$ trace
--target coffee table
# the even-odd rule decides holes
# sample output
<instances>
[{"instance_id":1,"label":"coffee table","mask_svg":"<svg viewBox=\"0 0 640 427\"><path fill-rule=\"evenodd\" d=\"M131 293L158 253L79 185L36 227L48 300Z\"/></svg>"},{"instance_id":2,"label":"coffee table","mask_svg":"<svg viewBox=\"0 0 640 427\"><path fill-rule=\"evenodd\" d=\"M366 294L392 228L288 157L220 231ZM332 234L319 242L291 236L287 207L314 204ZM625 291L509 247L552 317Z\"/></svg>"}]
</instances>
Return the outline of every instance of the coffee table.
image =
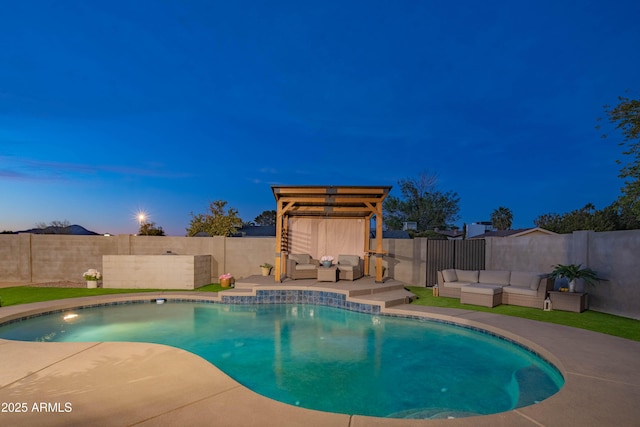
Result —
<instances>
[{"instance_id":1,"label":"coffee table","mask_svg":"<svg viewBox=\"0 0 640 427\"><path fill-rule=\"evenodd\" d=\"M337 282L337 267L334 266L330 267L324 267L320 266L317 270L317 280L327 282Z\"/></svg>"}]
</instances>

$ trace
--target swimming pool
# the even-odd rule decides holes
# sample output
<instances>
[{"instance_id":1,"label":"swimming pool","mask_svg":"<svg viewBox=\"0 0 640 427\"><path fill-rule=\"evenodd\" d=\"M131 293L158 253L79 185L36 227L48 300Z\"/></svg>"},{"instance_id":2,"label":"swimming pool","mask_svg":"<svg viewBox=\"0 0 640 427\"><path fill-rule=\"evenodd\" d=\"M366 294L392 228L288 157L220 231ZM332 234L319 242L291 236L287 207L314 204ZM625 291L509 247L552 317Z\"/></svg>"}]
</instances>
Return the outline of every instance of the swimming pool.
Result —
<instances>
[{"instance_id":1,"label":"swimming pool","mask_svg":"<svg viewBox=\"0 0 640 427\"><path fill-rule=\"evenodd\" d=\"M456 417L501 412L535 403L557 392L563 384L563 379L556 369L530 352L500 338L468 329L435 322L364 314L325 306L298 304L234 305L174 302L163 304L128 304L61 312L0 326L0 338L39 341L134 341L160 343L179 347L202 356L240 383L265 396L298 406L332 412L401 418Z\"/></svg>"}]
</instances>

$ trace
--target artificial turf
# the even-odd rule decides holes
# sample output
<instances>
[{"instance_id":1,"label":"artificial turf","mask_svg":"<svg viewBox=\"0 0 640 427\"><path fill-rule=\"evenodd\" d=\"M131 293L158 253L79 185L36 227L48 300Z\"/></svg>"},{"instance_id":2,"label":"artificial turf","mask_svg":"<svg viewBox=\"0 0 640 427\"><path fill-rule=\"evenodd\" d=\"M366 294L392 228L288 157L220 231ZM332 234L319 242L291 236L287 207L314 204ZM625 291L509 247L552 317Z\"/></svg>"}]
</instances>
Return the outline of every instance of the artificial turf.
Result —
<instances>
[{"instance_id":1,"label":"artificial turf","mask_svg":"<svg viewBox=\"0 0 640 427\"><path fill-rule=\"evenodd\" d=\"M45 287L29 287L19 286L15 287L0 288L0 305L7 306L61 299L80 297L106 295L128 293L153 292L159 292L168 291L165 289L114 289L94 288L90 289L84 288L67 288ZM217 292L230 288L223 288L218 284L209 284L194 290L200 292ZM185 290L175 290L179 292Z\"/></svg>"},{"instance_id":2,"label":"artificial turf","mask_svg":"<svg viewBox=\"0 0 640 427\"><path fill-rule=\"evenodd\" d=\"M589 310L579 313L556 310L546 311L539 309L509 305L499 305L493 308L459 303L459 299L444 297L434 297L430 288L407 286L408 290L417 295L418 299L414 300L413 304L427 306L461 309L488 312L557 324L594 331L638 341L640 341L640 320L632 319Z\"/></svg>"}]
</instances>

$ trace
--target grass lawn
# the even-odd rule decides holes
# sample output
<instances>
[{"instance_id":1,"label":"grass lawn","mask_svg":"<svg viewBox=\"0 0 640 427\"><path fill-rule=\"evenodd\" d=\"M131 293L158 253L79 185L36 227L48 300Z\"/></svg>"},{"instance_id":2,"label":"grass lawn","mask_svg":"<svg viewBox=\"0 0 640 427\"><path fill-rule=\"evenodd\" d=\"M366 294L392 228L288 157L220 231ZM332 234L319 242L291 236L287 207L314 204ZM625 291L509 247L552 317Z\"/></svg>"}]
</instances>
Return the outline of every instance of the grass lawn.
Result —
<instances>
[{"instance_id":1,"label":"grass lawn","mask_svg":"<svg viewBox=\"0 0 640 427\"><path fill-rule=\"evenodd\" d=\"M26 287L21 286L15 287L0 288L0 305L7 306L53 300L79 297L105 295L128 293L153 292L158 292L167 291L164 289L111 289L95 288L91 289L83 288L66 288L44 287ZM231 288L223 288L218 284L210 284L199 288L194 291L201 292L217 292L230 289Z\"/></svg>"},{"instance_id":2,"label":"grass lawn","mask_svg":"<svg viewBox=\"0 0 640 427\"><path fill-rule=\"evenodd\" d=\"M501 305L493 308L471 305L461 305L458 299L443 297L433 297L431 288L407 286L409 290L419 297L412 304L428 306L482 311L564 325L603 333L633 340L640 341L640 321L613 315L588 310L582 313L577 313L561 311L552 311L546 312L540 309L506 305ZM162 291L151 289L142 290L138 289L105 289L101 288L91 289L81 288L9 287L0 289L0 303L5 306L77 297L127 293ZM218 284L209 284L194 291L198 292L220 292L231 288L223 288Z\"/></svg>"},{"instance_id":3,"label":"grass lawn","mask_svg":"<svg viewBox=\"0 0 640 427\"><path fill-rule=\"evenodd\" d=\"M540 309L507 305L500 305L493 308L464 304L460 304L459 299L444 297L433 297L431 288L407 286L409 290L419 297L412 303L418 305L461 309L488 312L569 326L603 333L633 340L640 341L640 320L636 320L589 310L579 313L554 310L546 312Z\"/></svg>"}]
</instances>

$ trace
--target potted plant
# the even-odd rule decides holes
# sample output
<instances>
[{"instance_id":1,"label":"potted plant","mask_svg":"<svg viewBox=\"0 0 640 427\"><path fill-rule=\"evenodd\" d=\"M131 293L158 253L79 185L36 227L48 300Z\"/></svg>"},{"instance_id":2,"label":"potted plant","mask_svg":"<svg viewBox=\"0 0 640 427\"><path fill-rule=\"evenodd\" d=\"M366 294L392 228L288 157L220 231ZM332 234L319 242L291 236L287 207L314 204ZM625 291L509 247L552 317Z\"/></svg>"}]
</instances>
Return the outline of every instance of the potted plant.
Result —
<instances>
[{"instance_id":1,"label":"potted plant","mask_svg":"<svg viewBox=\"0 0 640 427\"><path fill-rule=\"evenodd\" d=\"M554 266L554 270L547 276L552 279L565 278L569 281L569 292L575 292L576 279L581 279L590 285L595 286L597 282L601 281L602 279L598 277L597 273L592 269L585 267L583 268L581 263L577 265L573 264L565 265L559 264Z\"/></svg>"},{"instance_id":2,"label":"potted plant","mask_svg":"<svg viewBox=\"0 0 640 427\"><path fill-rule=\"evenodd\" d=\"M95 269L90 269L82 274L87 283L87 288L97 288L98 281L102 278L101 273Z\"/></svg>"},{"instance_id":3,"label":"potted plant","mask_svg":"<svg viewBox=\"0 0 640 427\"><path fill-rule=\"evenodd\" d=\"M325 267L331 267L332 263L332 262L334 259L334 257L329 255L324 255L326 256L322 256L320 260L324 268Z\"/></svg>"},{"instance_id":4,"label":"potted plant","mask_svg":"<svg viewBox=\"0 0 640 427\"><path fill-rule=\"evenodd\" d=\"M233 277L230 273L225 273L225 274L219 276L220 284L223 287L232 287Z\"/></svg>"},{"instance_id":5,"label":"potted plant","mask_svg":"<svg viewBox=\"0 0 640 427\"><path fill-rule=\"evenodd\" d=\"M268 263L264 263L260 265L260 267L262 272L262 276L269 276L272 268L274 266Z\"/></svg>"}]
</instances>

